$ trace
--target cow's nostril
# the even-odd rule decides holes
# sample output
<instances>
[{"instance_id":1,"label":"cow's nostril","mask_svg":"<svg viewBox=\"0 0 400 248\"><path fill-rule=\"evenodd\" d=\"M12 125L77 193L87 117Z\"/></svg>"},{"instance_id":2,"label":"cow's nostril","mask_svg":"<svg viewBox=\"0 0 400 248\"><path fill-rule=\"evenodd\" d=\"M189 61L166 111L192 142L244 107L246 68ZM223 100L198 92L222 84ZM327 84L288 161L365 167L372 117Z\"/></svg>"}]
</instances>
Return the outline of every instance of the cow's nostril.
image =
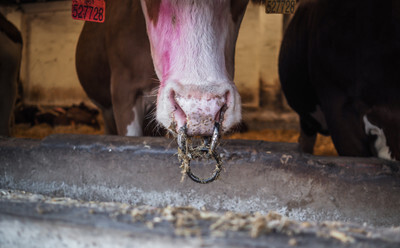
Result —
<instances>
[{"instance_id":1,"label":"cow's nostril","mask_svg":"<svg viewBox=\"0 0 400 248\"><path fill-rule=\"evenodd\" d=\"M224 99L223 104L218 112L215 117L215 121L221 124L223 124L222 123L224 119L225 111L227 110L229 101L230 95L229 91L227 91L224 96L223 101Z\"/></svg>"},{"instance_id":2,"label":"cow's nostril","mask_svg":"<svg viewBox=\"0 0 400 248\"><path fill-rule=\"evenodd\" d=\"M178 132L178 130L186 124L187 120L187 119L186 115L184 111L177 100L177 96L179 99L179 95L172 91L170 96L170 100L173 107L174 105L173 115L176 126L174 131Z\"/></svg>"},{"instance_id":3,"label":"cow's nostril","mask_svg":"<svg viewBox=\"0 0 400 248\"><path fill-rule=\"evenodd\" d=\"M227 108L227 106L225 103L217 113L215 116L215 122L217 122L221 124L223 121L225 112Z\"/></svg>"},{"instance_id":4,"label":"cow's nostril","mask_svg":"<svg viewBox=\"0 0 400 248\"><path fill-rule=\"evenodd\" d=\"M176 123L176 129L179 130L182 126L186 124L187 126L188 135L200 135L204 136L212 134L215 123L223 121L223 117L226 107L226 94L222 96L208 95L204 95L199 98L194 97L193 95L189 96L183 96L177 93L173 93L173 103L175 107L174 114L174 119Z\"/></svg>"}]
</instances>

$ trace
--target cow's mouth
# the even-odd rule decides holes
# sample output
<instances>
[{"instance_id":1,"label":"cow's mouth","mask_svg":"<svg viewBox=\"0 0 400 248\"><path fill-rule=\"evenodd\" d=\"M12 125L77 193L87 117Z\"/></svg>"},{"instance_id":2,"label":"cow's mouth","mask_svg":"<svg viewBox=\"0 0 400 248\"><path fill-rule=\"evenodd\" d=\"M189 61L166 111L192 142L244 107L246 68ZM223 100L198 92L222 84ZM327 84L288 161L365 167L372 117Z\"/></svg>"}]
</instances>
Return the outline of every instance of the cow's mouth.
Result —
<instances>
[{"instance_id":1,"label":"cow's mouth","mask_svg":"<svg viewBox=\"0 0 400 248\"><path fill-rule=\"evenodd\" d=\"M182 164L181 163L182 174L185 175L185 174L192 180L197 183L206 184L212 182L218 178L222 167L222 162L219 154L217 153L216 148L218 147L220 138L221 138L220 131L220 124L223 120L224 110L225 112L226 107L224 106L219 113L214 124L212 136L205 136L201 137L203 141L201 145L193 147L192 142L193 137L187 136L187 128L186 124L179 129L177 137L178 149L178 157ZM212 175L208 178L200 178L193 174L190 167L190 161L193 159L204 159L202 158L208 159L212 158L217 162L216 167Z\"/></svg>"}]
</instances>

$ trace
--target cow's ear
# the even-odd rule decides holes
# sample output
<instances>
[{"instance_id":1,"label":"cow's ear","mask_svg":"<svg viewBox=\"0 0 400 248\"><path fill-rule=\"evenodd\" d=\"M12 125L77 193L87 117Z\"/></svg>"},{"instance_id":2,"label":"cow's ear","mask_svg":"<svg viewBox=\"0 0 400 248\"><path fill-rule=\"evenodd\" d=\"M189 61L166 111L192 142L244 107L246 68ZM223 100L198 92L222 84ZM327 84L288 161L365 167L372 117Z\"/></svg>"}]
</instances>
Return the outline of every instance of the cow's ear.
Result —
<instances>
[{"instance_id":1,"label":"cow's ear","mask_svg":"<svg viewBox=\"0 0 400 248\"><path fill-rule=\"evenodd\" d=\"M248 5L249 0L231 0L231 7L230 9L233 21L236 22L242 17L246 9L247 3Z\"/></svg>"},{"instance_id":2,"label":"cow's ear","mask_svg":"<svg viewBox=\"0 0 400 248\"><path fill-rule=\"evenodd\" d=\"M158 20L159 12L161 1L162 0L145 0L146 5L147 13L148 16L150 21L152 21L154 25L156 25Z\"/></svg>"}]
</instances>

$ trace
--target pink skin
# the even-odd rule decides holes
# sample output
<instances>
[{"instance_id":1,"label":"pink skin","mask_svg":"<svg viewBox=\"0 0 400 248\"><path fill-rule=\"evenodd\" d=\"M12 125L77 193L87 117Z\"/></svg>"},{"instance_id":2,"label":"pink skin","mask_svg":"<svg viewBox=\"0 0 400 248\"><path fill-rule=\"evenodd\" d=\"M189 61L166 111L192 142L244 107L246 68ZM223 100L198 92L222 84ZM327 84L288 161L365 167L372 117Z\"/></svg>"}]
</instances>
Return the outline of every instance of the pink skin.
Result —
<instances>
[{"instance_id":1,"label":"pink skin","mask_svg":"<svg viewBox=\"0 0 400 248\"><path fill-rule=\"evenodd\" d=\"M155 70L160 80L160 86L157 105L157 118L160 123L174 132L178 131L186 123L188 130L188 135L210 135L214 127L214 122L219 120L220 110L226 104L227 109L222 126L222 131L226 131L240 120L240 98L233 82L233 69L228 71L226 62L233 63L226 58L226 53L232 53L227 57L232 58L237 34L238 26L234 24L230 15L230 1L224 0L203 0L194 2L183 0L161 0L157 21L150 20L147 14L146 5L142 0L142 6L144 10ZM230 64L228 68L234 68Z\"/></svg>"},{"instance_id":2,"label":"pink skin","mask_svg":"<svg viewBox=\"0 0 400 248\"><path fill-rule=\"evenodd\" d=\"M154 35L151 35L156 37L151 44L152 46L152 51L159 51L161 55L161 60L157 63L162 69L160 81L161 85L165 84L165 79L171 67L171 58L170 53L173 52L172 45L171 46L172 41L178 41L180 34L178 25L171 25L171 23L173 12L169 2L162 2L160 6L160 10L158 18L158 24L156 28L152 25L149 26L149 32ZM163 31L164 35L160 36L156 35L156 34Z\"/></svg>"}]
</instances>

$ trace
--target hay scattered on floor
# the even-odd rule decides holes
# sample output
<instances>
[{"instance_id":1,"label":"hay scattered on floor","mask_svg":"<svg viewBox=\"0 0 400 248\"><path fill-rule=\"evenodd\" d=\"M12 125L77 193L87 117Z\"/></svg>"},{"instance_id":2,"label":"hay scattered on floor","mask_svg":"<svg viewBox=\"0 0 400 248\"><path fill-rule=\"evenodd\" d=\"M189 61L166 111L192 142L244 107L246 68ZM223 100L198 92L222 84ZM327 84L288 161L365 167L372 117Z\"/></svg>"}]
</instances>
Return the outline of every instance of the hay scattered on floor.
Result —
<instances>
[{"instance_id":1,"label":"hay scattered on floor","mask_svg":"<svg viewBox=\"0 0 400 248\"><path fill-rule=\"evenodd\" d=\"M331 221L327 221L319 223L306 221L304 222L292 220L276 212L271 211L267 214L253 213L220 212L208 211L204 209L200 210L189 206L176 207L172 206L160 207L156 207L144 205L134 206L126 203L86 201L73 199L65 197L53 197L16 190L0 189L0 201L15 202L25 202L35 203L35 210L37 214L42 215L50 214L54 211L59 211L58 208L52 208L51 205L60 205L70 208L74 207L79 208L87 208L88 214L106 214L116 221L123 220L125 224L142 223L147 229L153 229L162 226L166 223L170 223L174 229L175 235L180 236L191 237L195 236L199 237L209 235L216 237L224 237L228 236L232 233L241 233L252 238L279 233L285 235L289 238L289 245L297 245L296 238L302 235L312 236L332 240L336 240L344 244L348 244L355 243L359 240L363 241L368 240L388 240L394 242L399 242L398 237L399 229L394 227L377 229L366 225L361 225L349 223ZM130 221L127 222L122 216L129 217Z\"/></svg>"},{"instance_id":2,"label":"hay scattered on floor","mask_svg":"<svg viewBox=\"0 0 400 248\"><path fill-rule=\"evenodd\" d=\"M99 135L104 134L104 128L97 129L91 126L86 125L82 124L62 126L61 125L52 127L51 125L44 123L32 126L28 124L18 124L13 127L13 137L24 138L42 139L49 135L54 134L90 134Z\"/></svg>"}]
</instances>

